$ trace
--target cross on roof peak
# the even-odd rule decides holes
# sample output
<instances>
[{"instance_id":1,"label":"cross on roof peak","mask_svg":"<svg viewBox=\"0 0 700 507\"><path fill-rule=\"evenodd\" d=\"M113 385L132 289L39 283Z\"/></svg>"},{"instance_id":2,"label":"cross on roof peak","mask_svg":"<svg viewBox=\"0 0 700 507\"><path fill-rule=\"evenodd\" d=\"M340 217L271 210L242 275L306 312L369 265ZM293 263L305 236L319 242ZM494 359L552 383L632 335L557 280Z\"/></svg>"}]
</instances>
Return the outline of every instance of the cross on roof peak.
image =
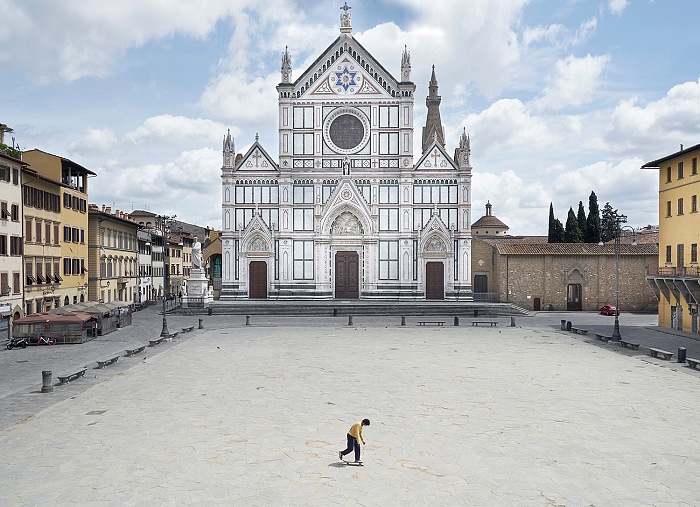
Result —
<instances>
[{"instance_id":1,"label":"cross on roof peak","mask_svg":"<svg viewBox=\"0 0 700 507\"><path fill-rule=\"evenodd\" d=\"M345 1L344 6L340 7L340 9L345 11L347 13L348 10L352 8L346 4L348 3L346 2Z\"/></svg>"}]
</instances>

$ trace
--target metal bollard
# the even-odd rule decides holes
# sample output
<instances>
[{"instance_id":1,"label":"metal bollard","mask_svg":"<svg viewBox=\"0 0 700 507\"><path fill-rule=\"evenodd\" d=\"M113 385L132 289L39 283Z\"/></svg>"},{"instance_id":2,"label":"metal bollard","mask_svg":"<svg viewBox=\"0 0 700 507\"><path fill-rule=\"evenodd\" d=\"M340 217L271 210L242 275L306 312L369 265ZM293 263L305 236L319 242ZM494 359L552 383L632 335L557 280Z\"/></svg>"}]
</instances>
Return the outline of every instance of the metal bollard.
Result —
<instances>
[{"instance_id":1,"label":"metal bollard","mask_svg":"<svg viewBox=\"0 0 700 507\"><path fill-rule=\"evenodd\" d=\"M353 318L352 316L348 316L348 326L354 325L353 324Z\"/></svg>"},{"instance_id":2,"label":"metal bollard","mask_svg":"<svg viewBox=\"0 0 700 507\"><path fill-rule=\"evenodd\" d=\"M334 308L333 311L333 315L334 317L338 315L338 311L337 308Z\"/></svg>"},{"instance_id":3,"label":"metal bollard","mask_svg":"<svg viewBox=\"0 0 700 507\"><path fill-rule=\"evenodd\" d=\"M459 326L459 317L455 316L454 319L454 326Z\"/></svg>"},{"instance_id":4,"label":"metal bollard","mask_svg":"<svg viewBox=\"0 0 700 507\"><path fill-rule=\"evenodd\" d=\"M562 319L561 322L560 327L561 325L560 330L565 331L566 329L566 322L568 322L564 319Z\"/></svg>"},{"instance_id":5,"label":"metal bollard","mask_svg":"<svg viewBox=\"0 0 700 507\"><path fill-rule=\"evenodd\" d=\"M246 324L245 324L246 326L250 326L250 316L246 316Z\"/></svg>"},{"instance_id":6,"label":"metal bollard","mask_svg":"<svg viewBox=\"0 0 700 507\"><path fill-rule=\"evenodd\" d=\"M52 371L42 371L42 378L43 384L41 390L42 393L46 393L51 392L53 391L52 380Z\"/></svg>"},{"instance_id":7,"label":"metal bollard","mask_svg":"<svg viewBox=\"0 0 700 507\"><path fill-rule=\"evenodd\" d=\"M474 317L478 317L479 315L479 313L478 308L475 308L473 314L474 312Z\"/></svg>"},{"instance_id":8,"label":"metal bollard","mask_svg":"<svg viewBox=\"0 0 700 507\"><path fill-rule=\"evenodd\" d=\"M684 347L679 347L678 349L677 358L677 362L680 363L685 363L686 361L686 348Z\"/></svg>"},{"instance_id":9,"label":"metal bollard","mask_svg":"<svg viewBox=\"0 0 700 507\"><path fill-rule=\"evenodd\" d=\"M511 322L510 327L514 327L516 326L515 321L515 317L512 317L511 315Z\"/></svg>"},{"instance_id":10,"label":"metal bollard","mask_svg":"<svg viewBox=\"0 0 700 507\"><path fill-rule=\"evenodd\" d=\"M571 321L567 321L566 324L566 329L567 331L571 331L572 327L572 325Z\"/></svg>"},{"instance_id":11,"label":"metal bollard","mask_svg":"<svg viewBox=\"0 0 700 507\"><path fill-rule=\"evenodd\" d=\"M204 328L203 323L203 318L199 318L199 322L198 329L202 329Z\"/></svg>"},{"instance_id":12,"label":"metal bollard","mask_svg":"<svg viewBox=\"0 0 700 507\"><path fill-rule=\"evenodd\" d=\"M401 326L405 326L406 325L405 322L405 316L402 316L401 319Z\"/></svg>"},{"instance_id":13,"label":"metal bollard","mask_svg":"<svg viewBox=\"0 0 700 507\"><path fill-rule=\"evenodd\" d=\"M213 309L210 305L210 307L208 307L208 314L210 317L213 313Z\"/></svg>"}]
</instances>

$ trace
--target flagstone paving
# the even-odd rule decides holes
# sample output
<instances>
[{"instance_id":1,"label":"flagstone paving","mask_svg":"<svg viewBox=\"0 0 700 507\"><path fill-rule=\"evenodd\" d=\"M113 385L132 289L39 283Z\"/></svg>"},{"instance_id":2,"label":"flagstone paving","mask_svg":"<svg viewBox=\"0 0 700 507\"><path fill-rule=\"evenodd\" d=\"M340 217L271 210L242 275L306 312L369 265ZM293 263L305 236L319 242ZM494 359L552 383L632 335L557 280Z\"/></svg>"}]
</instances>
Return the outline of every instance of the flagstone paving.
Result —
<instances>
[{"instance_id":1,"label":"flagstone paving","mask_svg":"<svg viewBox=\"0 0 700 507\"><path fill-rule=\"evenodd\" d=\"M102 377L56 387L54 394L23 393L24 398L58 396L60 401L0 431L0 505L124 504L128 505L217 504L254 505L517 505L522 506L697 505L700 501L700 443L695 432L700 425L700 372L612 346L600 346L590 340L545 326L481 328L380 325L379 320L352 328L330 319L306 319L305 325L275 322L267 326L247 326L221 318L183 339L158 346L159 354L130 362L120 358L121 369L105 369ZM351 423L369 417L362 454L365 467L347 467L337 459Z\"/></svg>"}]
</instances>

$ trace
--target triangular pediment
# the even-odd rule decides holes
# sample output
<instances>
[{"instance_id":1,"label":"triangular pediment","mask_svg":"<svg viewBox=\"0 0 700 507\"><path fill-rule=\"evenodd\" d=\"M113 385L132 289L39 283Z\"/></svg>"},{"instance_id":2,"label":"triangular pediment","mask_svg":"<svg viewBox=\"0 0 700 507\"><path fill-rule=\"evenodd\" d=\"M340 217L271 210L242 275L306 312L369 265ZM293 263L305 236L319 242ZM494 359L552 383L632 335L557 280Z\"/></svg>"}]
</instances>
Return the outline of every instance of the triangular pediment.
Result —
<instances>
[{"instance_id":1,"label":"triangular pediment","mask_svg":"<svg viewBox=\"0 0 700 507\"><path fill-rule=\"evenodd\" d=\"M451 250L450 243L450 232L437 213L434 213L429 220L421 232L420 239L420 249L425 252L447 252Z\"/></svg>"},{"instance_id":2,"label":"triangular pediment","mask_svg":"<svg viewBox=\"0 0 700 507\"><path fill-rule=\"evenodd\" d=\"M257 211L256 212L249 222L242 234L243 244L245 251L269 251L272 245L270 228L268 226Z\"/></svg>"},{"instance_id":3,"label":"triangular pediment","mask_svg":"<svg viewBox=\"0 0 700 507\"><path fill-rule=\"evenodd\" d=\"M458 168L454 161L438 141L434 140L430 146L417 162L414 167L415 170L457 170Z\"/></svg>"},{"instance_id":4,"label":"triangular pediment","mask_svg":"<svg viewBox=\"0 0 700 507\"><path fill-rule=\"evenodd\" d=\"M279 167L278 166L260 144L257 140L242 158L235 170L240 171L278 171Z\"/></svg>"},{"instance_id":5,"label":"triangular pediment","mask_svg":"<svg viewBox=\"0 0 700 507\"><path fill-rule=\"evenodd\" d=\"M366 98L371 97L386 98L398 96L398 81L362 46L353 37L342 35L326 49L312 65L303 72L293 85L294 97L315 98L344 97L348 98L356 96Z\"/></svg>"},{"instance_id":6,"label":"triangular pediment","mask_svg":"<svg viewBox=\"0 0 700 507\"><path fill-rule=\"evenodd\" d=\"M353 183L348 180L344 180L339 183L330 196L323 209L323 217L321 223L321 230L329 232L336 218L345 213L351 213L358 219L364 234L371 232L371 211L369 206Z\"/></svg>"}]
</instances>

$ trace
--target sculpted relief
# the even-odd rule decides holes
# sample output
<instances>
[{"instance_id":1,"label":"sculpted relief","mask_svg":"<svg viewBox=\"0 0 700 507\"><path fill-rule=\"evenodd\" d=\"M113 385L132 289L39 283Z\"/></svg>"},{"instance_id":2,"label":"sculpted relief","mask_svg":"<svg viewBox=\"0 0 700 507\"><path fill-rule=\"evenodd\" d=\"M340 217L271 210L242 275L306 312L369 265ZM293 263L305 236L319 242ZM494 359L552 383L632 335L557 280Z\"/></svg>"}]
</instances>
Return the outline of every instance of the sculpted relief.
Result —
<instances>
[{"instance_id":1,"label":"sculpted relief","mask_svg":"<svg viewBox=\"0 0 700 507\"><path fill-rule=\"evenodd\" d=\"M356 216L349 212L344 212L336 218L331 228L331 234L338 235L359 235L363 234L362 226Z\"/></svg>"},{"instance_id":2,"label":"sculpted relief","mask_svg":"<svg viewBox=\"0 0 700 507\"><path fill-rule=\"evenodd\" d=\"M446 246L444 242L440 238L436 237L432 237L426 244L425 249L426 252L446 252Z\"/></svg>"}]
</instances>

